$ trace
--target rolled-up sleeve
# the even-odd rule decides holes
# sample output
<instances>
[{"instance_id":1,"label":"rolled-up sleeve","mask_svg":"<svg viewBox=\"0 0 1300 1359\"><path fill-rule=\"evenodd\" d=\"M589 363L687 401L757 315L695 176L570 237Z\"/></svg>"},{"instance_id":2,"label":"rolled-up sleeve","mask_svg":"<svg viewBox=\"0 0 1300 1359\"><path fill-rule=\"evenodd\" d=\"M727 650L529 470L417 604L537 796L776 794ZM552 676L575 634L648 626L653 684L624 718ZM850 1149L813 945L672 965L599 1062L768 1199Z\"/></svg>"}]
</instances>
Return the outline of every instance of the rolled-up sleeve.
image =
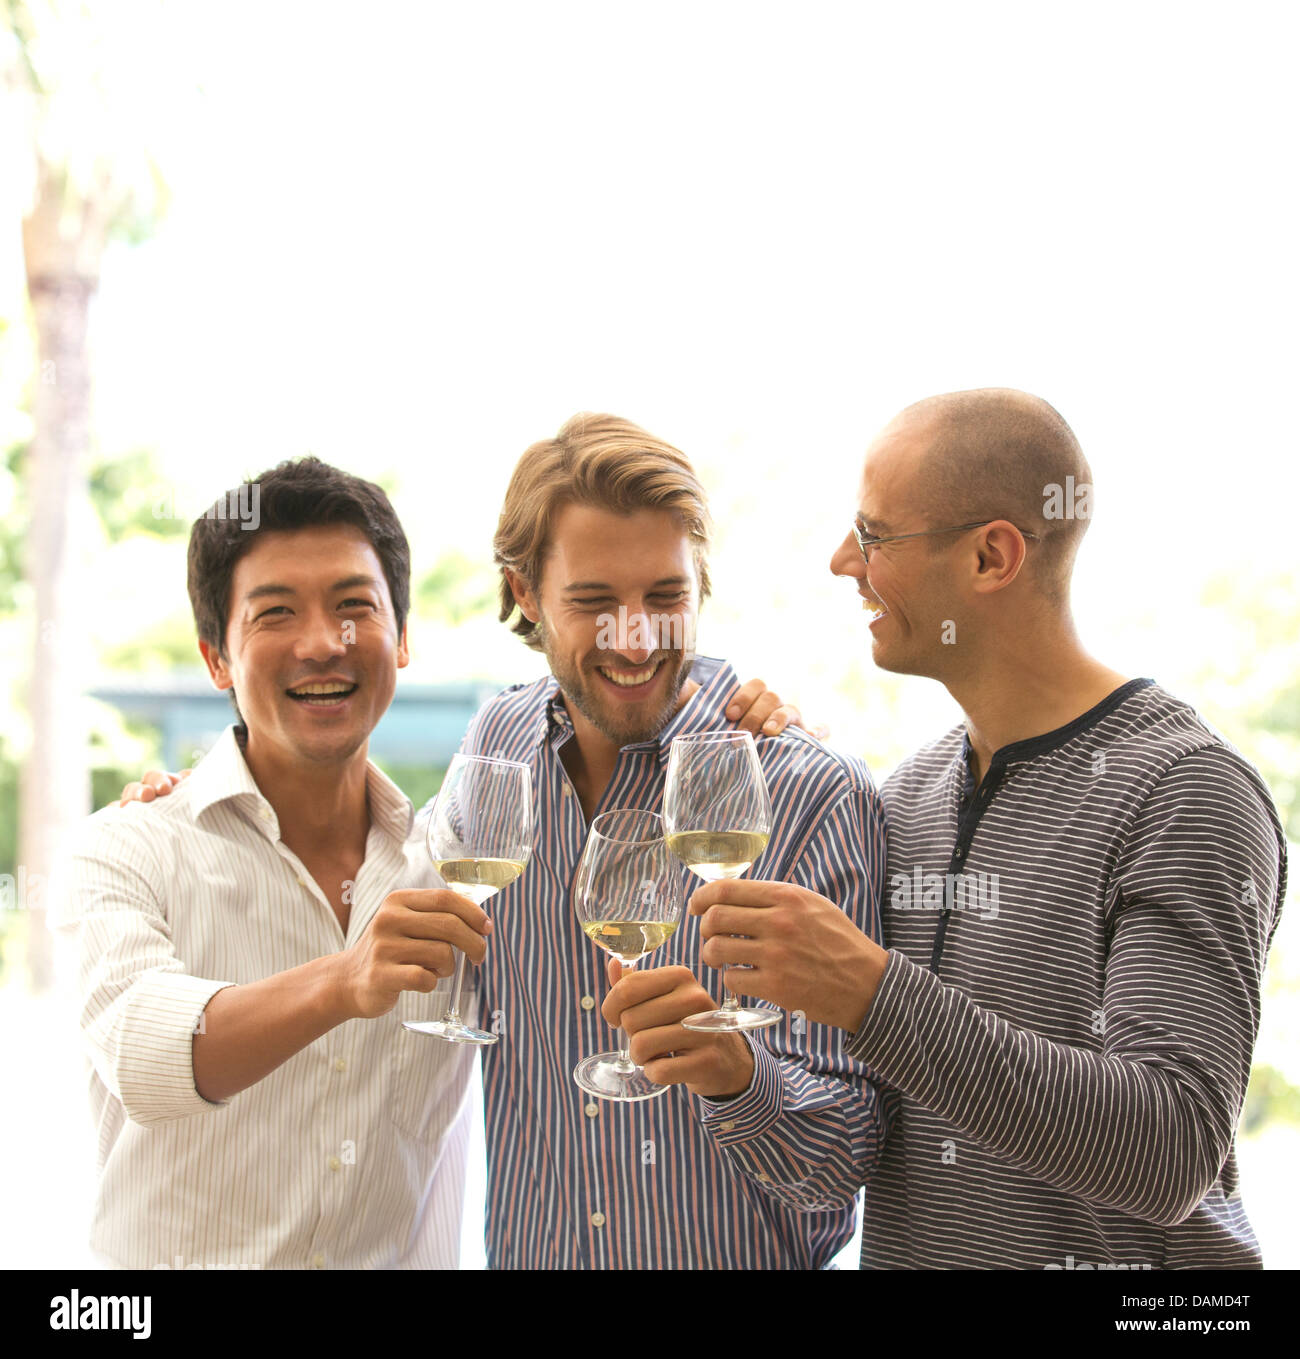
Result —
<instances>
[{"instance_id":1,"label":"rolled-up sleeve","mask_svg":"<svg viewBox=\"0 0 1300 1359\"><path fill-rule=\"evenodd\" d=\"M90 819L59 860L52 880L48 926L74 955L83 1039L96 1072L131 1120L146 1127L222 1108L197 1093L193 1070L193 1041L210 998L232 982L189 975L174 948L165 905L166 879L163 863L128 822L111 820L103 812Z\"/></svg>"}]
</instances>

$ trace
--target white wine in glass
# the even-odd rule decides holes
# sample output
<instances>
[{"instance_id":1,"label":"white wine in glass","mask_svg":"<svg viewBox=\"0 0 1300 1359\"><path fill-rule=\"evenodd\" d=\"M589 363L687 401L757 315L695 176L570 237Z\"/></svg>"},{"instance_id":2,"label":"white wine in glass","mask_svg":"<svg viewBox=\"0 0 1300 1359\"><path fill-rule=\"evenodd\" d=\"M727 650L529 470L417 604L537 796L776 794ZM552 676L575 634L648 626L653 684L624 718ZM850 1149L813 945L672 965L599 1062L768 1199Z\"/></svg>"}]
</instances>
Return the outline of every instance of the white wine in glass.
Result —
<instances>
[{"instance_id":1,"label":"white wine in glass","mask_svg":"<svg viewBox=\"0 0 1300 1359\"><path fill-rule=\"evenodd\" d=\"M772 814L770 801L753 737L747 732L730 731L698 733L677 738L671 743L663 806L667 846L703 881L739 878L765 850L771 829ZM736 995L728 992L721 1008L693 1015L681 1021L684 1028L700 1031L736 1031L762 1028L781 1022L780 1011L741 1006Z\"/></svg>"},{"instance_id":2,"label":"white wine in glass","mask_svg":"<svg viewBox=\"0 0 1300 1359\"><path fill-rule=\"evenodd\" d=\"M529 766L517 762L457 754L448 768L426 831L428 850L435 868L448 887L479 906L522 874L532 850L534 830ZM449 1008L443 1019L434 1021L402 1021L408 1030L452 1042L483 1046L498 1042L498 1035L466 1025L459 1012L467 955L458 952Z\"/></svg>"},{"instance_id":3,"label":"white wine in glass","mask_svg":"<svg viewBox=\"0 0 1300 1359\"><path fill-rule=\"evenodd\" d=\"M621 962L625 972L663 943L677 930L686 901L680 867L663 839L663 822L657 814L636 810L614 810L593 819L575 880L574 903L581 927L590 939ZM624 1102L641 1101L665 1094L669 1087L653 1083L631 1059L627 1041L618 1052L604 1052L585 1059L574 1068L574 1080L586 1092L598 1098Z\"/></svg>"}]
</instances>

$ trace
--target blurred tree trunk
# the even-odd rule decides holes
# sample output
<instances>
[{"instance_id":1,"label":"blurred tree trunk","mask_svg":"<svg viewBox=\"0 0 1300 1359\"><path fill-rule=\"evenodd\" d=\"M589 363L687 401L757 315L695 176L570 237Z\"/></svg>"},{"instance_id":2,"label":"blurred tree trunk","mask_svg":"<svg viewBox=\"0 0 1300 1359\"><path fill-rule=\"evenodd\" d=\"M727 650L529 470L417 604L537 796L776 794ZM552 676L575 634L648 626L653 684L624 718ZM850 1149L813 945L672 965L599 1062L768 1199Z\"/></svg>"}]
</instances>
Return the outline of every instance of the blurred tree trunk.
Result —
<instances>
[{"instance_id":1,"label":"blurred tree trunk","mask_svg":"<svg viewBox=\"0 0 1300 1359\"><path fill-rule=\"evenodd\" d=\"M34 882L47 886L59 844L67 832L90 812L90 784L81 696L85 655L72 592L75 584L73 527L81 519L91 438L90 303L98 285L109 215L110 184L98 198L93 188L74 194L63 175L41 160L34 205L22 224L27 286L36 328L38 365L33 404L33 437L25 464L30 520L24 567L34 595L35 629L28 696L32 743L21 775L18 860L26 869L30 900ZM28 913L27 964L31 988L44 989L52 980L52 941L46 928L44 902L39 896Z\"/></svg>"}]
</instances>

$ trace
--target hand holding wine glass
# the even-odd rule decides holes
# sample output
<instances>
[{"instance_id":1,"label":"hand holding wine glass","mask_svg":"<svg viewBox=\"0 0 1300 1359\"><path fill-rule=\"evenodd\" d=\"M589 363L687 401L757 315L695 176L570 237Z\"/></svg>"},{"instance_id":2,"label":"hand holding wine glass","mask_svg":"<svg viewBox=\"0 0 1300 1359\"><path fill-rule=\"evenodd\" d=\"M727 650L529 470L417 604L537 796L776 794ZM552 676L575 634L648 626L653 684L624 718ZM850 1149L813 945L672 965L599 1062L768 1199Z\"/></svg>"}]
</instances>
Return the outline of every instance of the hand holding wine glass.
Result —
<instances>
[{"instance_id":1,"label":"hand holding wine glass","mask_svg":"<svg viewBox=\"0 0 1300 1359\"><path fill-rule=\"evenodd\" d=\"M663 840L663 822L657 814L635 810L616 810L597 816L592 823L575 880L574 906L584 933L608 953L619 959L625 973L669 938L678 927L686 900L679 866ZM585 1059L574 1068L574 1079L582 1089L599 1098L629 1102L661 1096L670 1088L650 1081L632 1059L626 1042L618 1052L604 1052Z\"/></svg>"},{"instance_id":2,"label":"hand holding wine glass","mask_svg":"<svg viewBox=\"0 0 1300 1359\"><path fill-rule=\"evenodd\" d=\"M479 906L523 873L532 850L534 833L530 770L526 764L492 758L456 754L447 772L426 831L428 850L438 873L449 888ZM459 952L452 987L451 1003L444 1019L436 1021L403 1021L407 1029L448 1041L483 1046L497 1042L499 1036L464 1024L459 1010L467 955Z\"/></svg>"},{"instance_id":3,"label":"hand holding wine glass","mask_svg":"<svg viewBox=\"0 0 1300 1359\"><path fill-rule=\"evenodd\" d=\"M771 805L753 737L747 732L702 732L676 738L671 745L663 805L668 847L705 882L739 878L765 850L772 825ZM772 1010L740 1006L737 996L729 992L721 1008L692 1015L680 1021L684 1028L702 1031L733 1031L763 1028L780 1022L782 1015Z\"/></svg>"}]
</instances>

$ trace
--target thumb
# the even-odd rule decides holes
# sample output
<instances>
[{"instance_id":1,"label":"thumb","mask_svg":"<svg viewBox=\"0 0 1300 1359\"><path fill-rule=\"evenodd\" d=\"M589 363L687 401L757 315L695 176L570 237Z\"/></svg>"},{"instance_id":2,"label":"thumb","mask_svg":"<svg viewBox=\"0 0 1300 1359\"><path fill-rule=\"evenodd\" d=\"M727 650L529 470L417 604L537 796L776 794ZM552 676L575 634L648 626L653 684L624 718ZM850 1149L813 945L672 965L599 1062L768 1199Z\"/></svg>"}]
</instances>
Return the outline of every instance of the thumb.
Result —
<instances>
[{"instance_id":1,"label":"thumb","mask_svg":"<svg viewBox=\"0 0 1300 1359\"><path fill-rule=\"evenodd\" d=\"M616 985L620 979L622 974L622 964L620 960L612 956L608 959L607 966L607 974L611 986Z\"/></svg>"}]
</instances>

